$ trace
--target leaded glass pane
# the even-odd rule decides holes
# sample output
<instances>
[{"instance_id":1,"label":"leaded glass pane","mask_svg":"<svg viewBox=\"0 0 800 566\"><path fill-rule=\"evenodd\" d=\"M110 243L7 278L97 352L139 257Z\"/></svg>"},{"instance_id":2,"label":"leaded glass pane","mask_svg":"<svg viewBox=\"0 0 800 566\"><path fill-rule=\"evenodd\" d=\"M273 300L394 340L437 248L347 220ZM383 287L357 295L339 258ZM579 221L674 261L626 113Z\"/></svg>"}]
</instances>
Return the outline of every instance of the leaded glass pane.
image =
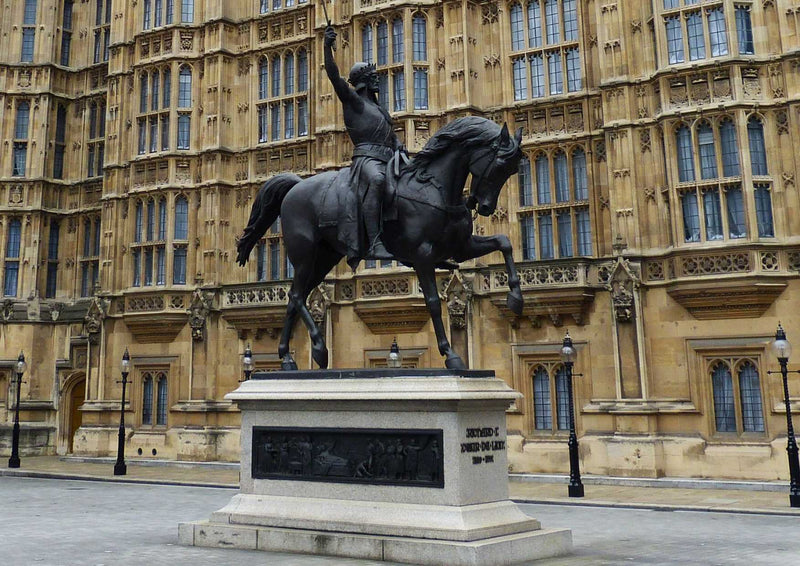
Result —
<instances>
[{"instance_id":1,"label":"leaded glass pane","mask_svg":"<svg viewBox=\"0 0 800 566\"><path fill-rule=\"evenodd\" d=\"M557 371L555 376L556 388L557 418L557 422L558 430L569 430L569 409L571 401L569 398L568 379L566 369L563 365Z\"/></svg>"},{"instance_id":2,"label":"leaded glass pane","mask_svg":"<svg viewBox=\"0 0 800 566\"><path fill-rule=\"evenodd\" d=\"M744 432L764 432L765 429L764 424L762 400L758 372L754 364L750 361L746 361L739 367L739 384L741 400L743 428Z\"/></svg>"},{"instance_id":3,"label":"leaded glass pane","mask_svg":"<svg viewBox=\"0 0 800 566\"><path fill-rule=\"evenodd\" d=\"M552 430L552 413L550 389L550 379L547 371L544 367L538 366L533 373L533 390L534 412L534 428L537 430Z\"/></svg>"},{"instance_id":4,"label":"leaded glass pane","mask_svg":"<svg viewBox=\"0 0 800 566\"><path fill-rule=\"evenodd\" d=\"M681 198L684 224L684 237L686 242L700 242L700 227L698 206L697 199L697 195L693 192L688 192L683 194Z\"/></svg>"},{"instance_id":5,"label":"leaded glass pane","mask_svg":"<svg viewBox=\"0 0 800 566\"><path fill-rule=\"evenodd\" d=\"M728 366L720 361L712 370L712 382L716 430L719 432L736 432L736 428L734 396L731 372Z\"/></svg>"}]
</instances>

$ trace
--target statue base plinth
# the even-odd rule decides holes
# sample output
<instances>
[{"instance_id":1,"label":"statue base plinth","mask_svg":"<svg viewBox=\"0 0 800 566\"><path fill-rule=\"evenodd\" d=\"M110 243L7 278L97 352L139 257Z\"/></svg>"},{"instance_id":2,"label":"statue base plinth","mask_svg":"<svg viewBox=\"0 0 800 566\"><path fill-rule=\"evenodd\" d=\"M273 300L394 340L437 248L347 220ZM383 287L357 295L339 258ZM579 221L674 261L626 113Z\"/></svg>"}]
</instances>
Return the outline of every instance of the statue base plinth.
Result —
<instances>
[{"instance_id":1,"label":"statue base plinth","mask_svg":"<svg viewBox=\"0 0 800 566\"><path fill-rule=\"evenodd\" d=\"M513 564L570 553L572 545L570 530L545 530L508 499L505 410L520 396L490 372L433 370L278 372L245 382L225 398L235 401L242 410L241 492L206 522L180 524L180 543L189 545L317 554L423 564L470 565Z\"/></svg>"}]
</instances>

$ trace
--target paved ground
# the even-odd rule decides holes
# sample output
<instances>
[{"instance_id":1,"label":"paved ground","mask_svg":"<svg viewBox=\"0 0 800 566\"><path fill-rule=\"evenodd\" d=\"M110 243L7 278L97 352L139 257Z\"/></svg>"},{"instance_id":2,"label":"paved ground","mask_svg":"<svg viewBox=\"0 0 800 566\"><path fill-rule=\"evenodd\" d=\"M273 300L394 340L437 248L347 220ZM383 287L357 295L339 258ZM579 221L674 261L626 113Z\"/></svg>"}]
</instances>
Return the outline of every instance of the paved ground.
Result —
<instances>
[{"instance_id":1,"label":"paved ground","mask_svg":"<svg viewBox=\"0 0 800 566\"><path fill-rule=\"evenodd\" d=\"M270 564L292 566L375 566L387 563L247 551L205 549L177 546L177 523L206 518L210 512L223 506L233 494L231 489L7 477L0 477L0 542L0 564L7 566L131 566L135 565L174 566ZM573 531L576 554L570 557L539 562L536 566L572 566L636 564L659 565L800 565L800 517L753 514L615 509L560 505L522 505L524 511L540 519L546 527L570 527Z\"/></svg>"},{"instance_id":2,"label":"paved ground","mask_svg":"<svg viewBox=\"0 0 800 566\"><path fill-rule=\"evenodd\" d=\"M669 487L639 487L627 485L595 485L599 478L586 477L585 498L579 502L567 497L566 479L538 477L539 481L512 481L509 485L511 497L516 501L555 504L579 504L591 506L681 510L711 510L723 512L777 514L793 515L800 519L800 509L791 509L788 504L788 484L758 484L754 482L742 486L750 489L712 489L711 486L728 485L735 482L721 483L709 482L709 489L692 489ZM140 482L238 488L238 465L222 464L167 464L156 461L137 463L129 460L127 476L113 477L113 459L102 461L96 460L62 459L55 456L40 457L23 457L20 470L10 470L0 466L0 475L18 475L64 478L101 479L109 481Z\"/></svg>"}]
</instances>

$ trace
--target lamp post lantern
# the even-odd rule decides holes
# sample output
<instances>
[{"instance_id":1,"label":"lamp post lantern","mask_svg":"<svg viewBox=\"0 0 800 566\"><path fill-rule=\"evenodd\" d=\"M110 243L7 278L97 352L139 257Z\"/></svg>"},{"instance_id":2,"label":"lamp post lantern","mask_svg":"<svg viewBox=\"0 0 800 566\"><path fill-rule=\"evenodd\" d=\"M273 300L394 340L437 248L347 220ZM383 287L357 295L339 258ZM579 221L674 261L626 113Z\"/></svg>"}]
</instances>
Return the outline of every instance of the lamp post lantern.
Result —
<instances>
[{"instance_id":1,"label":"lamp post lantern","mask_svg":"<svg viewBox=\"0 0 800 566\"><path fill-rule=\"evenodd\" d=\"M248 343L243 354L242 363L242 367L244 374L244 381L249 380L254 369L254 365L251 348Z\"/></svg>"},{"instance_id":2,"label":"lamp post lantern","mask_svg":"<svg viewBox=\"0 0 800 566\"><path fill-rule=\"evenodd\" d=\"M122 395L120 409L120 421L118 435L118 449L117 460L114 466L114 476L126 475L127 468L125 462L124 452L125 446L125 427L124 420L125 400L126 386L128 382L127 378L130 370L130 357L127 347L121 360L122 388Z\"/></svg>"},{"instance_id":3,"label":"lamp post lantern","mask_svg":"<svg viewBox=\"0 0 800 566\"><path fill-rule=\"evenodd\" d=\"M402 368L402 362L398 345L395 337L391 345L390 350L387 361L387 367L393 369Z\"/></svg>"},{"instance_id":4,"label":"lamp post lantern","mask_svg":"<svg viewBox=\"0 0 800 566\"><path fill-rule=\"evenodd\" d=\"M791 407L788 386L788 373L800 373L800 371L794 371L790 372L787 368L788 362L791 352L791 345L788 341L783 328L779 322L772 348L779 362L782 379L787 422L787 451L789 463L790 479L790 506L796 508L800 507L800 464L798 456L798 447L795 437L792 420Z\"/></svg>"},{"instance_id":5,"label":"lamp post lantern","mask_svg":"<svg viewBox=\"0 0 800 566\"><path fill-rule=\"evenodd\" d=\"M27 368L25 360L24 353L20 352L15 368L16 374L16 396L15 411L12 438L12 452L8 462L8 468L20 468L19 445L19 435L20 431L19 422L20 396L21 391L22 377Z\"/></svg>"},{"instance_id":6,"label":"lamp post lantern","mask_svg":"<svg viewBox=\"0 0 800 566\"><path fill-rule=\"evenodd\" d=\"M576 352L568 330L562 342L561 355L561 359L565 366L567 383L567 392L569 399L569 438L568 442L570 466L570 482L568 488L568 493L569 497L584 497L584 487L581 481L579 465L579 447L575 429L574 401L573 388L573 367L576 356Z\"/></svg>"}]
</instances>

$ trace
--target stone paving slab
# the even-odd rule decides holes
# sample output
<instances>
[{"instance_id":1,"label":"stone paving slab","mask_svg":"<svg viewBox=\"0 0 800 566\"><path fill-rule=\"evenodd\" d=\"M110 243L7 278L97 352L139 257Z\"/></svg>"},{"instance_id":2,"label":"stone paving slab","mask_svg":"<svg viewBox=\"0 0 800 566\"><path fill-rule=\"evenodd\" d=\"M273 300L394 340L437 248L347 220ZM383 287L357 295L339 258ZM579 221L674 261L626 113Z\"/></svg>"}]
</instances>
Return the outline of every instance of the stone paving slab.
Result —
<instances>
[{"instance_id":1,"label":"stone paving slab","mask_svg":"<svg viewBox=\"0 0 800 566\"><path fill-rule=\"evenodd\" d=\"M621 485L608 485L613 478L605 478L602 485L597 485L589 475L585 484L586 497L579 499L567 497L567 479L560 483L553 483L558 477L549 475L546 482L513 480L509 482L510 497L517 502L628 508L701 511L800 516L800 509L789 507L788 486L782 491L774 491L774 481L761 490L755 481L750 489L681 488L628 485L624 478L619 478ZM127 460L127 476L113 476L113 458L64 458L56 456L23 457L21 468L13 470L6 468L6 459L0 460L0 476L8 476L95 480L169 485L238 488L239 476L238 465L227 463L205 463Z\"/></svg>"}]
</instances>

